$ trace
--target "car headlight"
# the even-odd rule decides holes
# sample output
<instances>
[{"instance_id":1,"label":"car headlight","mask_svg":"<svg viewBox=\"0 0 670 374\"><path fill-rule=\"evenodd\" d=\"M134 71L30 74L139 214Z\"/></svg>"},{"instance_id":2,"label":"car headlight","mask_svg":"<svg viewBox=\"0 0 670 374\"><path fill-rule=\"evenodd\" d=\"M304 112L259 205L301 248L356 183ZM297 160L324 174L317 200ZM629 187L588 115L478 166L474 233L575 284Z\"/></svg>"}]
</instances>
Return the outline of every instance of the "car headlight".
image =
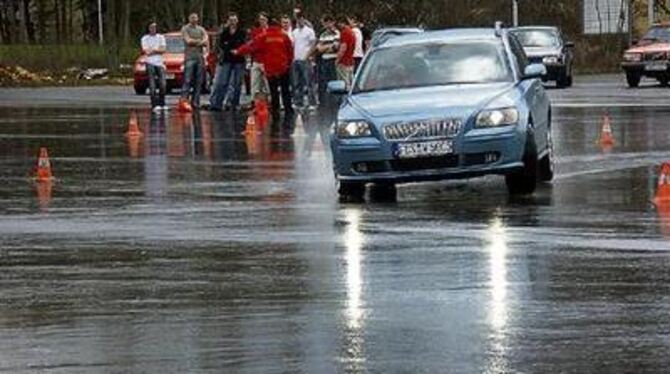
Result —
<instances>
[{"instance_id":1,"label":"car headlight","mask_svg":"<svg viewBox=\"0 0 670 374\"><path fill-rule=\"evenodd\" d=\"M562 63L563 58L560 56L548 56L543 58L543 63L546 64L552 65L553 64L558 64Z\"/></svg>"},{"instance_id":2,"label":"car headlight","mask_svg":"<svg viewBox=\"0 0 670 374\"><path fill-rule=\"evenodd\" d=\"M367 122L363 121L342 121L337 123L336 129L336 133L339 138L347 138L368 137L372 135L370 126Z\"/></svg>"},{"instance_id":3,"label":"car headlight","mask_svg":"<svg viewBox=\"0 0 670 374\"><path fill-rule=\"evenodd\" d=\"M624 56L624 61L629 62L640 62L642 58L642 55L639 53L625 53Z\"/></svg>"},{"instance_id":4,"label":"car headlight","mask_svg":"<svg viewBox=\"0 0 670 374\"><path fill-rule=\"evenodd\" d=\"M501 108L503 109L484 110L477 116L475 128L487 128L504 126L515 125L518 123L519 115L517 108Z\"/></svg>"}]
</instances>

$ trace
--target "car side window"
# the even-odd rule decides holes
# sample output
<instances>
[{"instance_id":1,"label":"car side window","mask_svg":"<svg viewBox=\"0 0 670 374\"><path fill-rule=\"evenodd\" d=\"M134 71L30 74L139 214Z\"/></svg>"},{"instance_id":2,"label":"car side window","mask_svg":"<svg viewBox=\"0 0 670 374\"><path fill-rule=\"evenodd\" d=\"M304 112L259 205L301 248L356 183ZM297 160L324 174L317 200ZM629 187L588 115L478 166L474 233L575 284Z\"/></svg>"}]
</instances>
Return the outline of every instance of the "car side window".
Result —
<instances>
[{"instance_id":1,"label":"car side window","mask_svg":"<svg viewBox=\"0 0 670 374\"><path fill-rule=\"evenodd\" d=\"M524 50L517 38L513 35L509 36L510 47L515 59L520 73L524 72L526 67L529 63L528 59Z\"/></svg>"}]
</instances>

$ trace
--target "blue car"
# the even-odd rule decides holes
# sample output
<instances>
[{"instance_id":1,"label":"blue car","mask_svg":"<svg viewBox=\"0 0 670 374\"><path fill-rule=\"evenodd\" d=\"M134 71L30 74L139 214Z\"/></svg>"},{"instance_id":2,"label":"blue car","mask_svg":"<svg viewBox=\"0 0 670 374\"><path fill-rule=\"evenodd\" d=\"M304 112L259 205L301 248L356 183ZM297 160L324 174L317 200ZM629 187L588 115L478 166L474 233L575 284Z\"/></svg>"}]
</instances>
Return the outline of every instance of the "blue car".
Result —
<instances>
[{"instance_id":1,"label":"blue car","mask_svg":"<svg viewBox=\"0 0 670 374\"><path fill-rule=\"evenodd\" d=\"M505 175L509 194L533 194L538 181L550 181L553 177L553 158L551 128L551 106L541 81L547 70L542 64L530 64L518 39L501 26L488 29L458 29L428 32L397 37L370 51L350 87L341 81L329 82L328 89L332 94L341 96L342 103L331 131L331 147L339 194L344 199L363 199L367 183L393 191L398 183L477 177L492 174Z\"/></svg>"}]
</instances>

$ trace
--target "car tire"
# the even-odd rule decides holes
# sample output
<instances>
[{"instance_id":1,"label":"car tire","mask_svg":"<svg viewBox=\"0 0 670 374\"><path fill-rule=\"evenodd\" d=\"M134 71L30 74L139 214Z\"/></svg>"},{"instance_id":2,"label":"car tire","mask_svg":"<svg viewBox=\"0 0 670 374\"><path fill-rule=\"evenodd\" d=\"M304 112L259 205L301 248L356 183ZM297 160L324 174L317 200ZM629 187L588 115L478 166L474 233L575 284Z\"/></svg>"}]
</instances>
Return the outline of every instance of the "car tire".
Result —
<instances>
[{"instance_id":1,"label":"car tire","mask_svg":"<svg viewBox=\"0 0 670 374\"><path fill-rule=\"evenodd\" d=\"M634 73L626 73L626 79L627 83L630 88L634 88L638 87L641 80L641 75Z\"/></svg>"},{"instance_id":2,"label":"car tire","mask_svg":"<svg viewBox=\"0 0 670 374\"><path fill-rule=\"evenodd\" d=\"M550 182L554 177L554 170L555 164L553 142L553 138L550 127L547 133L547 146L548 152L539 162L539 170L538 172L539 180L543 182Z\"/></svg>"},{"instance_id":3,"label":"car tire","mask_svg":"<svg viewBox=\"0 0 670 374\"><path fill-rule=\"evenodd\" d=\"M573 85L573 76L571 72L566 79L566 87L572 87Z\"/></svg>"},{"instance_id":4,"label":"car tire","mask_svg":"<svg viewBox=\"0 0 670 374\"><path fill-rule=\"evenodd\" d=\"M515 171L505 176L507 188L510 195L529 195L533 193L537 187L538 175L538 169L537 148L533 133L530 131L527 135L527 139L523 159L523 168L517 171Z\"/></svg>"},{"instance_id":5,"label":"car tire","mask_svg":"<svg viewBox=\"0 0 670 374\"><path fill-rule=\"evenodd\" d=\"M663 77L658 79L659 83L662 87L667 87L670 79L668 78L670 77Z\"/></svg>"},{"instance_id":6,"label":"car tire","mask_svg":"<svg viewBox=\"0 0 670 374\"><path fill-rule=\"evenodd\" d=\"M134 85L134 90L137 96L138 95L145 95L146 93L147 87L142 85Z\"/></svg>"},{"instance_id":7,"label":"car tire","mask_svg":"<svg viewBox=\"0 0 670 374\"><path fill-rule=\"evenodd\" d=\"M341 202L361 202L364 200L365 190L365 183L357 182L342 181L338 181L338 191L339 197Z\"/></svg>"}]
</instances>

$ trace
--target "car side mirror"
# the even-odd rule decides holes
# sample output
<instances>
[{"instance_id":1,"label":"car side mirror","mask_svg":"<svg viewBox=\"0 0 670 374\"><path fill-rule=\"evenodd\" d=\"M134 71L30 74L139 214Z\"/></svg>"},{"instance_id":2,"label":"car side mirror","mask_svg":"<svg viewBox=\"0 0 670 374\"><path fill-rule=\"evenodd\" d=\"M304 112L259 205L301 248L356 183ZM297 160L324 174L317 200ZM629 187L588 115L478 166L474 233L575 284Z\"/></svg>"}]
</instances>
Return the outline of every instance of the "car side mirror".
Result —
<instances>
[{"instance_id":1,"label":"car side mirror","mask_svg":"<svg viewBox=\"0 0 670 374\"><path fill-rule=\"evenodd\" d=\"M327 90L330 94L339 96L346 95L348 92L345 81L337 80L339 81L332 81L328 82L327 86Z\"/></svg>"},{"instance_id":2,"label":"car side mirror","mask_svg":"<svg viewBox=\"0 0 670 374\"><path fill-rule=\"evenodd\" d=\"M529 79L533 79L540 78L546 75L547 73L546 67L542 64L531 64L527 66L526 67L524 71L523 78L524 80Z\"/></svg>"},{"instance_id":3,"label":"car side mirror","mask_svg":"<svg viewBox=\"0 0 670 374\"><path fill-rule=\"evenodd\" d=\"M575 47L575 43L571 41L569 41L565 43L565 47L569 48L573 48Z\"/></svg>"}]
</instances>

